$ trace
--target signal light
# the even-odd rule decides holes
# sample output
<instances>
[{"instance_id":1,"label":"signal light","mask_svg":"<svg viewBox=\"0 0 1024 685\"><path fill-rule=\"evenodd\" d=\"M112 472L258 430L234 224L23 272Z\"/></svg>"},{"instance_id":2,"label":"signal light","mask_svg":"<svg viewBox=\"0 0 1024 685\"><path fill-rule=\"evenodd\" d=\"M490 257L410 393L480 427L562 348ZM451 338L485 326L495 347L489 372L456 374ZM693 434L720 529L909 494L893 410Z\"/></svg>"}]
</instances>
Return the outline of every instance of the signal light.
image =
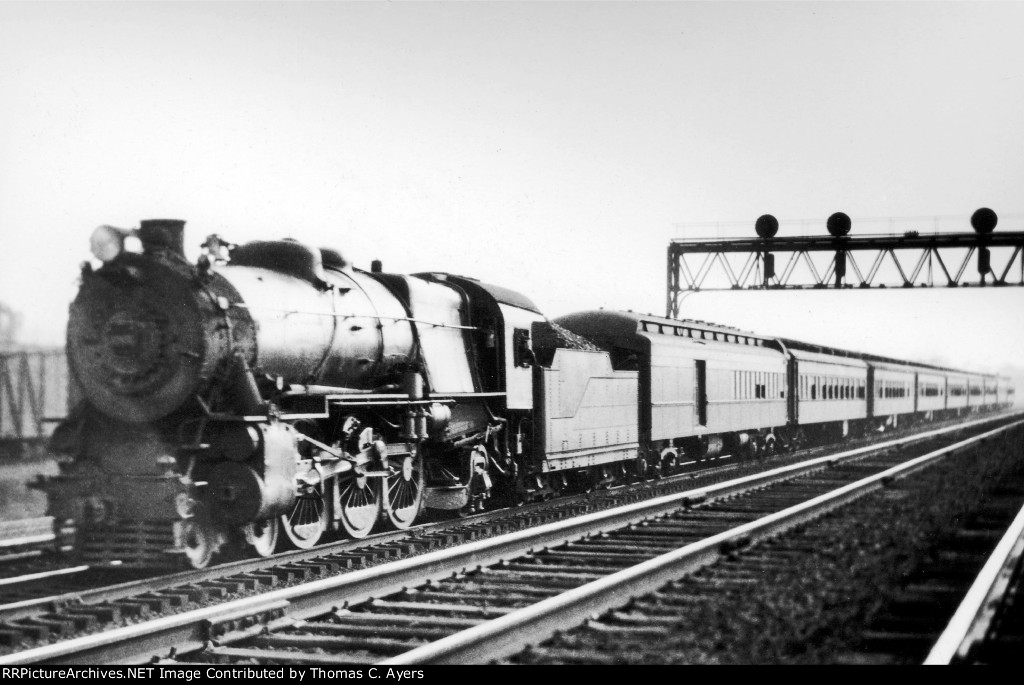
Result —
<instances>
[{"instance_id":1,"label":"signal light","mask_svg":"<svg viewBox=\"0 0 1024 685\"><path fill-rule=\"evenodd\" d=\"M988 208L980 208L974 212L971 218L971 224L975 231L980 234L987 234L993 232L997 224L998 220L997 214L992 210Z\"/></svg>"},{"instance_id":2,"label":"signal light","mask_svg":"<svg viewBox=\"0 0 1024 685\"><path fill-rule=\"evenodd\" d=\"M779 229L779 224L777 219L773 216L769 214L765 214L758 218L755 223L755 230L758 236L764 239L768 239L774 237L777 233Z\"/></svg>"},{"instance_id":3,"label":"signal light","mask_svg":"<svg viewBox=\"0 0 1024 685\"><path fill-rule=\"evenodd\" d=\"M769 279L775 277L775 259L774 255L770 253L765 253L763 261L765 283Z\"/></svg>"},{"instance_id":4,"label":"signal light","mask_svg":"<svg viewBox=\"0 0 1024 685\"><path fill-rule=\"evenodd\" d=\"M826 224L827 230L829 234L835 237L845 236L850 232L852 224L850 217L842 212L837 212L828 217Z\"/></svg>"}]
</instances>

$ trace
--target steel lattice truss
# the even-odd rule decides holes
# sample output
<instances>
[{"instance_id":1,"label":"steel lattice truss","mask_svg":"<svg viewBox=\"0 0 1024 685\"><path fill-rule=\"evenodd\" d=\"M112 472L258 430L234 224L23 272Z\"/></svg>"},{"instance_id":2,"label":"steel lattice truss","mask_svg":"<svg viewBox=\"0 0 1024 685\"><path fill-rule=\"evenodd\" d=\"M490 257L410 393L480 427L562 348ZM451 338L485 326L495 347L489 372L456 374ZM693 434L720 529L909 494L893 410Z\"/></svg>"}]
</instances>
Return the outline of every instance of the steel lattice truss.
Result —
<instances>
[{"instance_id":1,"label":"steel lattice truss","mask_svg":"<svg viewBox=\"0 0 1024 685\"><path fill-rule=\"evenodd\" d=\"M47 437L52 429L52 417L61 417L67 413L67 386L68 380L66 362L63 351L55 350L22 351L0 352L0 443L9 440L34 440Z\"/></svg>"},{"instance_id":2,"label":"steel lattice truss","mask_svg":"<svg viewBox=\"0 0 1024 685\"><path fill-rule=\"evenodd\" d=\"M671 241L668 250L668 317L678 317L682 293L706 290L788 290L832 288L836 289L902 287L1024 286L1024 232L1009 233L951 233L926 235L841 237L826 236L721 240ZM827 266L820 255L815 261L813 253L832 253ZM745 255L741 263L726 255Z\"/></svg>"}]
</instances>

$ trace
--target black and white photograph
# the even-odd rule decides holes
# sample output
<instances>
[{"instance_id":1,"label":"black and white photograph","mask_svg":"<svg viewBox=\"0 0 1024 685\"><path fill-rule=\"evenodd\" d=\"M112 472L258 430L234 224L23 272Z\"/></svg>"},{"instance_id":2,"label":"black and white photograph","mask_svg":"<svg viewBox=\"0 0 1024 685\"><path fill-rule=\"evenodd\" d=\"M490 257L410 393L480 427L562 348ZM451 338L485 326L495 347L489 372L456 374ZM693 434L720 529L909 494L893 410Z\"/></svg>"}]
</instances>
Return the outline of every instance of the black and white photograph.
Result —
<instances>
[{"instance_id":1,"label":"black and white photograph","mask_svg":"<svg viewBox=\"0 0 1024 685\"><path fill-rule=\"evenodd\" d=\"M1024 331L1024 2L698 1L0 0L0 679L421 680L459 677L459 666L926 665L1015 664L1024 640Z\"/></svg>"}]
</instances>

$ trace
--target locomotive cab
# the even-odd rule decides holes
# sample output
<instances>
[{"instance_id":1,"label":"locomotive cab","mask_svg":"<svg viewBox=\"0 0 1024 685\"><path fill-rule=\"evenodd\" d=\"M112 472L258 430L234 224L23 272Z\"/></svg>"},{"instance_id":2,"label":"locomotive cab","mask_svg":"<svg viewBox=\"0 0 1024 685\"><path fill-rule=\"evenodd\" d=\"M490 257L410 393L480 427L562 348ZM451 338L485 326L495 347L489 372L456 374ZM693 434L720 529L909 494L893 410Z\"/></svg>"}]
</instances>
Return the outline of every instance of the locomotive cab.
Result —
<instances>
[{"instance_id":1,"label":"locomotive cab","mask_svg":"<svg viewBox=\"0 0 1024 685\"><path fill-rule=\"evenodd\" d=\"M532 342L532 325L546 320L534 303L524 296L514 291L466 277L432 273L418 276L434 281L447 283L460 289L465 295L468 312L468 320L475 329L470 347L479 368L480 390L485 393L504 394L503 408L510 410L528 411L533 408L533 382L531 369L535 360Z\"/></svg>"}]
</instances>

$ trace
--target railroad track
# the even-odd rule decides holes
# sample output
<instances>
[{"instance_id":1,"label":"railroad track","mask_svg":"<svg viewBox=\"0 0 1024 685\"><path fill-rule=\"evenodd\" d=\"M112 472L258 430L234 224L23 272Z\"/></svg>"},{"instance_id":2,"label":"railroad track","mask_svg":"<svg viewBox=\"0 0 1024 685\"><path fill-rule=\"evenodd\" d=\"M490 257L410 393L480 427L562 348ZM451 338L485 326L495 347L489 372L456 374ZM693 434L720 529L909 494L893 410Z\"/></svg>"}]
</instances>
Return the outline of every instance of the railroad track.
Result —
<instances>
[{"instance_id":1,"label":"railroad track","mask_svg":"<svg viewBox=\"0 0 1024 685\"><path fill-rule=\"evenodd\" d=\"M243 559L221 564L207 570L170 573L137 571L115 565L98 567L70 566L66 559L45 557L10 574L0 584L0 650L33 641L59 638L76 630L76 625L93 625L78 615L75 621L62 621L55 608L70 606L103 622L127 620L195 602L204 603L228 597L232 587L244 586L255 592L262 585L299 582L323 575L373 565L392 559L505 532L690 488L695 480L712 483L731 477L762 471L770 466L764 462L738 461L727 455L700 463L684 461L681 473L653 482L634 484L517 508L487 512L456 521L423 524L408 532L380 533L363 540L345 540L307 551L279 554L270 559ZM784 465L825 453L829 448L818 447L775 457L769 465ZM257 587L252 587L252 573L262 578ZM936 430L957 425L940 425Z\"/></svg>"},{"instance_id":2,"label":"railroad track","mask_svg":"<svg viewBox=\"0 0 1024 685\"><path fill-rule=\"evenodd\" d=\"M737 549L701 571L631 599L583 624L508 658L513 663L784 663L919 664L926 657L985 558L979 551L992 548L1024 499L1024 462L1019 449L1024 431L1016 430L1013 439L989 443L981 449L945 460L915 477L892 483L862 500L867 506L847 506L780 536ZM1020 531L1012 529L1007 537L1018 540Z\"/></svg>"},{"instance_id":3,"label":"railroad track","mask_svg":"<svg viewBox=\"0 0 1024 685\"><path fill-rule=\"evenodd\" d=\"M1019 662L1021 646L1024 642L1024 506L1017 513L980 571L945 629L930 651L924 663L934 665L957 664L1015 664Z\"/></svg>"},{"instance_id":4,"label":"railroad track","mask_svg":"<svg viewBox=\"0 0 1024 685\"><path fill-rule=\"evenodd\" d=\"M55 539L52 516L8 521L0 521L0 569L16 561L39 557L54 549Z\"/></svg>"},{"instance_id":5,"label":"railroad track","mask_svg":"<svg viewBox=\"0 0 1024 685\"><path fill-rule=\"evenodd\" d=\"M267 591L237 600L1 657L0 664L142 662L175 654L173 661L353 664L386 661L397 663L487 660L513 652L572 621L620 604L644 587L654 587L709 564L736 549L806 521L956 451L966 449L1002 429L912 458L912 447L939 431L807 461L722 483L412 557L360 571Z\"/></svg>"},{"instance_id":6,"label":"railroad track","mask_svg":"<svg viewBox=\"0 0 1024 685\"><path fill-rule=\"evenodd\" d=\"M759 463L737 464L728 459L716 460L717 467L687 472L654 482L638 484L514 508L486 512L461 519L424 524L407 531L380 533L363 540L345 540L308 550L282 553L268 559L259 558L241 559L199 571L191 570L168 574L127 569L116 566L43 566L0 581L0 649L20 647L32 642L61 639L83 629L93 630L104 624L138 620L160 612L177 611L190 604L206 604L262 590L383 563L387 561L584 513L690 487L696 478L711 481L726 478L728 473L763 468Z\"/></svg>"}]
</instances>

